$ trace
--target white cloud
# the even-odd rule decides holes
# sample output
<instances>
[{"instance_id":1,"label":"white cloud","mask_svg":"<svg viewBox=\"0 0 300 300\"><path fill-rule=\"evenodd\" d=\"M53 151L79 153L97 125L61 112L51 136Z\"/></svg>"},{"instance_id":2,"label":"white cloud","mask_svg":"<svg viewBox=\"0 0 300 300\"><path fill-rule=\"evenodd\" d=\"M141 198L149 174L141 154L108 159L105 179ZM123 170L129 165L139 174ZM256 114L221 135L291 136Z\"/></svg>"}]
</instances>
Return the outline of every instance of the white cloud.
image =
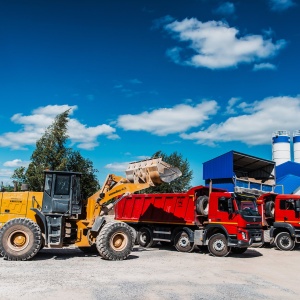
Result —
<instances>
[{"instance_id":1,"label":"white cloud","mask_svg":"<svg viewBox=\"0 0 300 300\"><path fill-rule=\"evenodd\" d=\"M26 146L34 145L39 138L44 134L46 128L53 123L55 117L59 114L69 109L70 109L68 127L68 131L67 133L73 145L77 143L79 148L88 149L92 149L98 145L97 138L100 136L105 136L110 139L115 139L119 138L115 129L109 125L105 124L98 125L94 127L89 127L75 119L70 117L77 108L77 106L61 105L47 105L47 106L34 109L31 115L25 116L23 114L19 113L12 116L11 121L16 124L20 124L22 127L19 131L3 133L0 137L0 147L7 147L13 149L26 149Z\"/></svg>"},{"instance_id":2,"label":"white cloud","mask_svg":"<svg viewBox=\"0 0 300 300\"><path fill-rule=\"evenodd\" d=\"M276 66L270 63L261 63L259 64L255 64L253 68L253 71L266 70L276 70L277 68Z\"/></svg>"},{"instance_id":3,"label":"white cloud","mask_svg":"<svg viewBox=\"0 0 300 300\"><path fill-rule=\"evenodd\" d=\"M295 5L295 2L292 0L269 0L270 6L273 11L282 11L287 9Z\"/></svg>"},{"instance_id":4,"label":"white cloud","mask_svg":"<svg viewBox=\"0 0 300 300\"><path fill-rule=\"evenodd\" d=\"M154 110L150 112L143 112L137 115L122 115L118 117L117 124L125 130L142 131L149 132L156 135L163 136L174 133L183 132L193 127L196 127L204 123L212 115L216 114L218 107L217 102L213 100L200 103L195 106L184 104L177 105L171 108L162 108Z\"/></svg>"},{"instance_id":5,"label":"white cloud","mask_svg":"<svg viewBox=\"0 0 300 300\"><path fill-rule=\"evenodd\" d=\"M15 168L23 166L26 167L30 164L29 163L28 161L23 161L20 159L13 159L15 160L5 162L4 161L3 166L8 167Z\"/></svg>"},{"instance_id":6,"label":"white cloud","mask_svg":"<svg viewBox=\"0 0 300 300\"><path fill-rule=\"evenodd\" d=\"M215 13L223 15L230 15L235 13L235 7L233 3L229 2L225 2L221 4L220 4L218 8L214 10Z\"/></svg>"},{"instance_id":7,"label":"white cloud","mask_svg":"<svg viewBox=\"0 0 300 300\"><path fill-rule=\"evenodd\" d=\"M167 50L167 54L175 63L195 67L203 67L215 69L235 67L242 63L252 63L275 56L286 44L286 40L279 40L273 43L272 40L261 35L250 35L241 36L238 29L231 27L226 23L222 21L214 21L202 22L194 18L175 21L164 26L165 30L169 32L174 39L187 43L187 47L184 49L177 46Z\"/></svg>"},{"instance_id":8,"label":"white cloud","mask_svg":"<svg viewBox=\"0 0 300 300\"><path fill-rule=\"evenodd\" d=\"M13 184L12 181L11 177L13 174L13 170L11 169L0 169L0 187L2 184L2 182L4 186L8 185L12 185Z\"/></svg>"},{"instance_id":9,"label":"white cloud","mask_svg":"<svg viewBox=\"0 0 300 300\"><path fill-rule=\"evenodd\" d=\"M113 163L108 164L104 167L107 169L108 169L113 172L125 172L125 171L127 168L129 164L129 162L125 162L119 163L115 162Z\"/></svg>"},{"instance_id":10,"label":"white cloud","mask_svg":"<svg viewBox=\"0 0 300 300\"><path fill-rule=\"evenodd\" d=\"M228 118L225 122L213 124L204 130L188 134L184 133L180 135L183 139L194 140L199 144L215 145L215 144L223 142L230 142L237 141L242 142L248 145L261 145L270 143L271 135L273 131L282 129L292 131L300 128L300 96L292 97L285 96L283 97L275 97L267 98L261 101L257 101L247 105L248 114L244 114L234 117Z\"/></svg>"},{"instance_id":11,"label":"white cloud","mask_svg":"<svg viewBox=\"0 0 300 300\"><path fill-rule=\"evenodd\" d=\"M228 104L226 108L226 112L224 113L229 114L233 114L237 113L235 107L236 107L236 103L239 101L240 101L241 98L233 97L228 101Z\"/></svg>"}]
</instances>

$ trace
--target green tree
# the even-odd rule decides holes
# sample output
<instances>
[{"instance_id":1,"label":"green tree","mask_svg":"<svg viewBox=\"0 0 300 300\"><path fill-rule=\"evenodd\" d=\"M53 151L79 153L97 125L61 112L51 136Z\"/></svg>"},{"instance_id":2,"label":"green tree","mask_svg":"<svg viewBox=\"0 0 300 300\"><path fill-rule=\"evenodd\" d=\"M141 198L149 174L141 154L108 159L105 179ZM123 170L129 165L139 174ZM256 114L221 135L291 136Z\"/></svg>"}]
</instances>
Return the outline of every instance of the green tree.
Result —
<instances>
[{"instance_id":1,"label":"green tree","mask_svg":"<svg viewBox=\"0 0 300 300\"><path fill-rule=\"evenodd\" d=\"M72 152L71 152L68 158L67 169L69 171L77 172L81 172L82 173L81 180L81 189L83 197L83 199L86 199L93 194L98 190L99 190L100 186L94 172L98 172L98 170L94 169L92 161L88 159L83 158L79 151L74 151Z\"/></svg>"},{"instance_id":2,"label":"green tree","mask_svg":"<svg viewBox=\"0 0 300 300\"><path fill-rule=\"evenodd\" d=\"M142 192L146 193L163 193L184 192L190 188L190 183L193 177L193 173L190 169L189 163L186 158L185 160L180 153L175 152L169 155L167 155L161 151L158 151L151 157L154 158L162 157L162 160L171 165L178 168L182 172L182 176L169 183L163 183L160 185L155 187L151 187Z\"/></svg>"},{"instance_id":3,"label":"green tree","mask_svg":"<svg viewBox=\"0 0 300 300\"><path fill-rule=\"evenodd\" d=\"M53 123L47 128L42 136L36 143L36 148L31 156L31 161L26 171L24 167L21 167L15 170L12 178L19 183L23 183L25 182L29 185L29 189L33 191L42 191L43 187L44 174L44 170L49 169L49 170L68 171L81 172L82 176L81 187L85 198L95 193L100 188L95 174L97 171L90 160L83 158L79 152L66 147L67 139L68 141L67 128L68 119L70 110L68 110L58 115L57 115Z\"/></svg>"},{"instance_id":4,"label":"green tree","mask_svg":"<svg viewBox=\"0 0 300 300\"><path fill-rule=\"evenodd\" d=\"M71 110L68 110L58 115L57 115L53 123L48 127L43 135L36 143L36 148L31 156L31 161L26 172L26 180L29 185L29 189L35 191L42 191L44 174L43 172L45 169L56 170L66 170L68 156L70 149L65 146L68 137L67 134L67 127L69 112Z\"/></svg>"}]
</instances>

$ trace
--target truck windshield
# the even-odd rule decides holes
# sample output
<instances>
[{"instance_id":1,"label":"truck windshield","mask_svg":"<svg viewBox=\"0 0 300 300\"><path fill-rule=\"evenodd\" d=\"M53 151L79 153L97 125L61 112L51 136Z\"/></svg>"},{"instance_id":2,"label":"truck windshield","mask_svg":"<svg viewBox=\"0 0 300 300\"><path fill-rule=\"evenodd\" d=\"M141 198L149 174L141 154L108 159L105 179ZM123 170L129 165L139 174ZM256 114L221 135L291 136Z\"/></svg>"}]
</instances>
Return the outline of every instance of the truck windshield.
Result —
<instances>
[{"instance_id":1,"label":"truck windshield","mask_svg":"<svg viewBox=\"0 0 300 300\"><path fill-rule=\"evenodd\" d=\"M256 202L256 198L254 197L250 197L239 196L236 200L238 207L239 213L243 214L241 215L252 216L260 216L257 207Z\"/></svg>"}]
</instances>

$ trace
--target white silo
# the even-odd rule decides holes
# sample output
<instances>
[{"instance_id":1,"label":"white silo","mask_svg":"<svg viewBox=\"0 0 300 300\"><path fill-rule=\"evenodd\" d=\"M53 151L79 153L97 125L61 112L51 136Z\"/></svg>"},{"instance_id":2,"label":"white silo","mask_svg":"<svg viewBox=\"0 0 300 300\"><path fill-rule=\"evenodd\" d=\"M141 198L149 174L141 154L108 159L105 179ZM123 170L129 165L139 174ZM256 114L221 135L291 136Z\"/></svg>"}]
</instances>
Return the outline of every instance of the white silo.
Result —
<instances>
[{"instance_id":1,"label":"white silo","mask_svg":"<svg viewBox=\"0 0 300 300\"><path fill-rule=\"evenodd\" d=\"M276 165L279 165L286 162L291 160L290 141L290 132L285 130L281 130L273 132L272 137L272 158ZM300 144L299 147L300 149Z\"/></svg>"},{"instance_id":2,"label":"white silo","mask_svg":"<svg viewBox=\"0 0 300 300\"><path fill-rule=\"evenodd\" d=\"M294 162L300 163L300 130L295 130L293 133L293 140L294 156Z\"/></svg>"}]
</instances>

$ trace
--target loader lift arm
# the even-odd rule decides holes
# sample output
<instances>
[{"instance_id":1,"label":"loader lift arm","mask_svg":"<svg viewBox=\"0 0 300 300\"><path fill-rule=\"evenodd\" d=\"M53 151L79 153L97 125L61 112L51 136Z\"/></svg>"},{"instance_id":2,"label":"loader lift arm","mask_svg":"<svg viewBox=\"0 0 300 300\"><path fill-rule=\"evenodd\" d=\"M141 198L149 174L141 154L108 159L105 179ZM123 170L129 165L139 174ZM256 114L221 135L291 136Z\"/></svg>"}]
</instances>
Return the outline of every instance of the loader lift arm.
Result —
<instances>
[{"instance_id":1,"label":"loader lift arm","mask_svg":"<svg viewBox=\"0 0 300 300\"><path fill-rule=\"evenodd\" d=\"M101 189L88 199L88 203L94 202L95 206L93 211L87 211L87 219L89 219L93 222L97 217L106 214L124 197L135 192L145 189L151 186L157 186L164 182L168 183L181 176L181 172L178 168L170 166L168 163L163 162L161 158L156 158L130 163L125 172L126 174L126 178L112 174L108 175Z\"/></svg>"}]
</instances>

